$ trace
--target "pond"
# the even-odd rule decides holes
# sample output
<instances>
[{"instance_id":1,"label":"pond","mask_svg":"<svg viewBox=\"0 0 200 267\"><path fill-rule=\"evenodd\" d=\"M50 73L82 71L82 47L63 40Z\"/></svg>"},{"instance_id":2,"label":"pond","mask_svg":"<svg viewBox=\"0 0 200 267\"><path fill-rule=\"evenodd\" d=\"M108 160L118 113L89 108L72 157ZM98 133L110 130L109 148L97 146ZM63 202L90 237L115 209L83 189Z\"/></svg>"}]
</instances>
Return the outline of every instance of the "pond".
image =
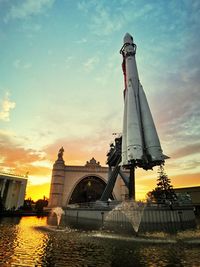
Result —
<instances>
[{"instance_id":1,"label":"pond","mask_svg":"<svg viewBox=\"0 0 200 267\"><path fill-rule=\"evenodd\" d=\"M0 266L53 266L78 266L127 266L137 266L141 267L148 266L185 266L189 267L200 266L200 262L199 258L200 252L200 247L199 243L195 244L188 244L181 241L174 243L145 243L136 241L130 238L117 236L110 234L106 235L100 231L95 232L91 231L90 232L66 229L54 230L46 228L48 218L26 217L20 218L0 218Z\"/></svg>"}]
</instances>

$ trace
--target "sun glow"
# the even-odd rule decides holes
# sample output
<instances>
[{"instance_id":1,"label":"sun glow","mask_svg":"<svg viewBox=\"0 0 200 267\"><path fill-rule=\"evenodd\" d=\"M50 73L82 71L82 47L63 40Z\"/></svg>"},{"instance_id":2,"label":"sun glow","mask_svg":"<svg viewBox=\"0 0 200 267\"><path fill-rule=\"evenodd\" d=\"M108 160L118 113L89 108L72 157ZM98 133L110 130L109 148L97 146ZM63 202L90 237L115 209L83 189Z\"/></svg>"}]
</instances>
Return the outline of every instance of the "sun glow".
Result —
<instances>
[{"instance_id":1,"label":"sun glow","mask_svg":"<svg viewBox=\"0 0 200 267\"><path fill-rule=\"evenodd\" d=\"M45 184L29 185L27 186L26 195L26 199L31 198L32 200L37 201L39 199L43 199L44 197L45 195L45 197L49 198L50 184L51 183L45 183Z\"/></svg>"}]
</instances>

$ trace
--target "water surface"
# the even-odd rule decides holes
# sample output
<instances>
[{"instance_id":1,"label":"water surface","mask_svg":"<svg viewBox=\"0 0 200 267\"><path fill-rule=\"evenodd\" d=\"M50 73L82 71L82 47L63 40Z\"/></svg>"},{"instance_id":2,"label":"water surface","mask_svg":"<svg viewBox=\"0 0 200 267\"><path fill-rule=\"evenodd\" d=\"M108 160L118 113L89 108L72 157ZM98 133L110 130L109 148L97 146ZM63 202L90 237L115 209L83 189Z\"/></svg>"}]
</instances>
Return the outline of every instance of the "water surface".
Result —
<instances>
[{"instance_id":1,"label":"water surface","mask_svg":"<svg viewBox=\"0 0 200 267\"><path fill-rule=\"evenodd\" d=\"M103 234L101 231L96 232L74 231L64 230L66 231L49 231L45 228L46 224L46 218L27 217L20 218L3 218L0 222L0 266L53 266L70 266L74 267L83 266L117 266L121 267L136 266L142 267L149 266L183 266L190 267L200 266L200 244L186 244L181 241L175 244L157 244L138 242L126 237L122 238L115 236Z\"/></svg>"}]
</instances>

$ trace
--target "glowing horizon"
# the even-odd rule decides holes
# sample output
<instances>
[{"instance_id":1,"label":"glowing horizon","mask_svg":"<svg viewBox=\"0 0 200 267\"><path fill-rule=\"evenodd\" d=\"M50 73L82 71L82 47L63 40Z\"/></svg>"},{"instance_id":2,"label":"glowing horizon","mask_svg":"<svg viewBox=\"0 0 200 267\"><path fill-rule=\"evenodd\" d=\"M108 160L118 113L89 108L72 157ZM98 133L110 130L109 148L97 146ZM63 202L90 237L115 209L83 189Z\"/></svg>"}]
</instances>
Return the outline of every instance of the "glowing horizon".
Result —
<instances>
[{"instance_id":1,"label":"glowing horizon","mask_svg":"<svg viewBox=\"0 0 200 267\"><path fill-rule=\"evenodd\" d=\"M123 76L121 68L122 59L119 52L124 34L130 31L137 46L136 58L140 79L148 100L164 153L171 157L166 163L166 171L173 185L180 186L200 185L200 168L199 162L200 150L199 135L200 131L199 120L200 116L199 109L200 89L199 45L200 15L200 2L196 0L190 2L181 0L173 1L131 1L127 0L119 1L78 0L74 1L42 0L12 1L0 1L0 46L1 50L0 67L0 171L19 173L23 175L29 172L27 196L41 198L48 193L52 167L61 146L65 149L64 159L67 165L84 165L86 161L93 157L103 165L105 165L107 151L114 132L118 133L122 132L123 100ZM140 196L154 187L157 177L156 172L141 172L137 170L136 185Z\"/></svg>"}]
</instances>

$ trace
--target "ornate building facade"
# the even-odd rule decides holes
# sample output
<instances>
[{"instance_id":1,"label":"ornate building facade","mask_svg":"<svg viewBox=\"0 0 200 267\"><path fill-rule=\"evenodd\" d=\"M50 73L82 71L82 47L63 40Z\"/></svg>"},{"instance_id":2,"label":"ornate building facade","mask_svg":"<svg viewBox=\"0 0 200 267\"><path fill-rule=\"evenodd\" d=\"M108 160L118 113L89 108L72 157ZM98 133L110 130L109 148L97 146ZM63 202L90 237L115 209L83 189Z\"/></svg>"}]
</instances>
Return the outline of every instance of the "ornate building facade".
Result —
<instances>
[{"instance_id":1,"label":"ornate building facade","mask_svg":"<svg viewBox=\"0 0 200 267\"><path fill-rule=\"evenodd\" d=\"M91 202L98 200L104 190L108 180L108 167L102 167L93 157L89 162L88 160L84 166L71 166L65 165L63 158L63 147L58 154L58 158L53 165L51 185L50 191L49 204L49 208L58 207L56 206L64 207L70 204L76 203ZM127 194L127 190L121 178L119 176L117 180L112 194L110 197L111 199L120 200L124 200Z\"/></svg>"}]
</instances>

